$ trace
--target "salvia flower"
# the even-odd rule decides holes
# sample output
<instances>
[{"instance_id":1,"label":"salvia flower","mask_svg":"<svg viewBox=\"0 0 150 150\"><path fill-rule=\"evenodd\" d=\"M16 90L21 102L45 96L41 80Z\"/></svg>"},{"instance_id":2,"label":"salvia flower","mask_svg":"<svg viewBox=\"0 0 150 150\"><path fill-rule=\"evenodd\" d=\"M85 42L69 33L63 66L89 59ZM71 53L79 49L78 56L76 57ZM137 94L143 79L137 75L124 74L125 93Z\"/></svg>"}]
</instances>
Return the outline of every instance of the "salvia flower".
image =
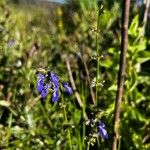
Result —
<instances>
[{"instance_id":1,"label":"salvia flower","mask_svg":"<svg viewBox=\"0 0 150 150\"><path fill-rule=\"evenodd\" d=\"M52 102L57 102L59 98L59 78L52 70L50 73L50 79L53 84L53 89L54 91L52 95Z\"/></svg>"},{"instance_id":2,"label":"salvia flower","mask_svg":"<svg viewBox=\"0 0 150 150\"><path fill-rule=\"evenodd\" d=\"M50 73L50 78L56 88L57 87L59 86L59 79L57 75L52 71Z\"/></svg>"},{"instance_id":3,"label":"salvia flower","mask_svg":"<svg viewBox=\"0 0 150 150\"><path fill-rule=\"evenodd\" d=\"M105 128L105 125L103 122L99 123L98 129L99 127L99 134L103 137L101 138L108 139L108 134Z\"/></svg>"},{"instance_id":4,"label":"salvia flower","mask_svg":"<svg viewBox=\"0 0 150 150\"><path fill-rule=\"evenodd\" d=\"M48 87L50 86L46 85L44 86L43 87L43 88L41 92L41 97L44 98L47 96L48 92Z\"/></svg>"},{"instance_id":5,"label":"salvia flower","mask_svg":"<svg viewBox=\"0 0 150 150\"><path fill-rule=\"evenodd\" d=\"M55 88L53 93L52 96L52 102L57 102L59 98L59 89Z\"/></svg>"},{"instance_id":6,"label":"salvia flower","mask_svg":"<svg viewBox=\"0 0 150 150\"><path fill-rule=\"evenodd\" d=\"M45 75L41 73L39 73L38 76L38 81L36 86L37 90L40 94L42 98L45 98L47 96L48 92L48 90L51 86L51 84L45 84Z\"/></svg>"},{"instance_id":7,"label":"salvia flower","mask_svg":"<svg viewBox=\"0 0 150 150\"><path fill-rule=\"evenodd\" d=\"M72 88L70 87L68 82L64 83L63 85L67 93L68 92L69 94L73 94Z\"/></svg>"},{"instance_id":8,"label":"salvia flower","mask_svg":"<svg viewBox=\"0 0 150 150\"><path fill-rule=\"evenodd\" d=\"M36 87L38 92L40 93L42 91L44 84L45 80L45 76L41 73L38 74L38 79Z\"/></svg>"},{"instance_id":9,"label":"salvia flower","mask_svg":"<svg viewBox=\"0 0 150 150\"><path fill-rule=\"evenodd\" d=\"M41 72L37 74L38 80L36 86L37 91L38 91L43 99L47 97L45 96L47 96L49 91L53 91L52 96L52 100L53 102L57 102L59 98L60 89L61 85L60 87L61 82L59 81L59 77L52 71L50 71L50 74L49 73L47 70L46 73ZM66 91L67 92L70 94L74 93L73 92L67 81L66 83L62 84ZM49 79L49 74L50 76L50 77Z\"/></svg>"}]
</instances>

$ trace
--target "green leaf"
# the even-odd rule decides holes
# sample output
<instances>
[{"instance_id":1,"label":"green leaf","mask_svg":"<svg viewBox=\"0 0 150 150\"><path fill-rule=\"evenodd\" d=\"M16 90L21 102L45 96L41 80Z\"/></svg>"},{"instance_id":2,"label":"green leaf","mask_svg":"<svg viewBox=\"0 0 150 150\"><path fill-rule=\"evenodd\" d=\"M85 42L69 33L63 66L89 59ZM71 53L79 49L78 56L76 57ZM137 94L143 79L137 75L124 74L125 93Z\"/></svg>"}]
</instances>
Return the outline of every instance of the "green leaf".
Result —
<instances>
[{"instance_id":1,"label":"green leaf","mask_svg":"<svg viewBox=\"0 0 150 150\"><path fill-rule=\"evenodd\" d=\"M140 64L149 60L150 60L150 52L148 51L141 51L138 53L138 57L137 60L139 64L140 62Z\"/></svg>"},{"instance_id":2,"label":"green leaf","mask_svg":"<svg viewBox=\"0 0 150 150\"><path fill-rule=\"evenodd\" d=\"M99 63L101 67L102 66L108 68L110 68L111 67L113 62L109 60L104 60L106 61L102 61Z\"/></svg>"},{"instance_id":3,"label":"green leaf","mask_svg":"<svg viewBox=\"0 0 150 150\"><path fill-rule=\"evenodd\" d=\"M108 90L111 91L117 91L117 85L113 85L109 87Z\"/></svg>"},{"instance_id":4,"label":"green leaf","mask_svg":"<svg viewBox=\"0 0 150 150\"><path fill-rule=\"evenodd\" d=\"M135 36L137 36L138 32L139 21L139 17L140 16L136 15L131 23L131 24L129 28L128 34Z\"/></svg>"}]
</instances>

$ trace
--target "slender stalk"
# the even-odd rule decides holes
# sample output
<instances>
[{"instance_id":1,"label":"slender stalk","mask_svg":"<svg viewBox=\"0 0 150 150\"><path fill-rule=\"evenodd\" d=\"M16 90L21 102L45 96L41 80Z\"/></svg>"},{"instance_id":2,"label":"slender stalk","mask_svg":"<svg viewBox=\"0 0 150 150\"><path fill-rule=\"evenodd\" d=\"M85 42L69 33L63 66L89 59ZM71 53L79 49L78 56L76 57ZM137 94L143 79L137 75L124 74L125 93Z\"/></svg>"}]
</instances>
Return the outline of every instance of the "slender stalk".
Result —
<instances>
[{"instance_id":1,"label":"slender stalk","mask_svg":"<svg viewBox=\"0 0 150 150\"><path fill-rule=\"evenodd\" d=\"M100 12L100 8L98 9L97 22L96 35L96 48L97 62L97 70L96 83L96 93L95 98L96 96L96 103L95 101L97 107L98 95L98 85L99 71L99 48L98 43L99 35L98 37L99 29L99 18Z\"/></svg>"},{"instance_id":2,"label":"slender stalk","mask_svg":"<svg viewBox=\"0 0 150 150\"><path fill-rule=\"evenodd\" d=\"M125 74L126 55L127 48L128 42L128 28L129 12L130 4L130 0L123 0L123 4L122 21L122 34L121 47L120 64L118 75L118 87L117 91L115 107L114 118L114 124L113 135L112 150L117 150L118 145L117 144L120 134L119 135L120 118L120 107L122 99L123 91L124 80Z\"/></svg>"},{"instance_id":3,"label":"slender stalk","mask_svg":"<svg viewBox=\"0 0 150 150\"><path fill-rule=\"evenodd\" d=\"M72 72L69 60L68 61L68 57L66 57L66 65L68 72L71 84L76 98L80 107L82 108L83 106L83 104L79 94L77 91L76 87L72 74Z\"/></svg>"},{"instance_id":4,"label":"slender stalk","mask_svg":"<svg viewBox=\"0 0 150 150\"><path fill-rule=\"evenodd\" d=\"M72 143L70 131L70 128L67 129L67 134L69 141L70 150L72 150ZM66 111L66 106L63 106L64 120L65 118L66 124L68 124L67 112ZM64 103L63 93L61 97L62 97L62 102Z\"/></svg>"},{"instance_id":5,"label":"slender stalk","mask_svg":"<svg viewBox=\"0 0 150 150\"><path fill-rule=\"evenodd\" d=\"M11 112L10 114L8 123L7 136L6 137L7 141L6 139L7 143L6 141L7 145L8 147L9 145L9 140L11 136L11 132L12 120L12 116L13 116Z\"/></svg>"},{"instance_id":6,"label":"slender stalk","mask_svg":"<svg viewBox=\"0 0 150 150\"><path fill-rule=\"evenodd\" d=\"M98 83L100 70L98 69L100 69L99 66L99 46L98 42L99 38L99 20L100 16L99 18L100 14L101 10L102 10L101 5L100 3L98 7L97 21L96 36L96 53L97 57L96 55L97 61L97 68L96 83L96 87L95 100L95 104L97 107L98 101L98 86L99 88ZM98 149L100 146L100 142L98 137L97 139L97 143Z\"/></svg>"},{"instance_id":7,"label":"slender stalk","mask_svg":"<svg viewBox=\"0 0 150 150\"><path fill-rule=\"evenodd\" d=\"M83 80L82 83L82 94L83 106L82 111L83 117L84 119L85 109L85 90L84 92L85 86ZM85 142L84 144L85 140L84 137L85 139L85 123L83 123L82 130L83 130L82 139L82 147L84 150L85 144Z\"/></svg>"},{"instance_id":8,"label":"slender stalk","mask_svg":"<svg viewBox=\"0 0 150 150\"><path fill-rule=\"evenodd\" d=\"M87 150L91 149L90 148L90 143L88 143L87 148Z\"/></svg>"},{"instance_id":9,"label":"slender stalk","mask_svg":"<svg viewBox=\"0 0 150 150\"><path fill-rule=\"evenodd\" d=\"M86 62L83 50L81 51L82 53L82 59L84 66L87 77L87 79L89 87L92 100L92 101L95 106L96 100L95 99L95 95L93 89L91 85L91 81L90 74L87 63Z\"/></svg>"},{"instance_id":10,"label":"slender stalk","mask_svg":"<svg viewBox=\"0 0 150 150\"><path fill-rule=\"evenodd\" d=\"M68 72L68 73L70 80L72 88L74 92L74 94L78 103L81 108L83 107L83 104L80 96L76 88L76 87L72 74L72 72L69 60L68 58L70 57L66 57L66 65ZM85 120L88 120L88 117L85 111L84 116Z\"/></svg>"},{"instance_id":11,"label":"slender stalk","mask_svg":"<svg viewBox=\"0 0 150 150\"><path fill-rule=\"evenodd\" d=\"M118 150L122 149L121 148L121 138L119 138L118 143Z\"/></svg>"},{"instance_id":12,"label":"slender stalk","mask_svg":"<svg viewBox=\"0 0 150 150\"><path fill-rule=\"evenodd\" d=\"M46 117L47 123L51 129L53 126L53 125L49 117L47 112L46 112L44 107L40 104L41 105L39 105L44 117L45 119Z\"/></svg>"},{"instance_id":13,"label":"slender stalk","mask_svg":"<svg viewBox=\"0 0 150 150\"><path fill-rule=\"evenodd\" d=\"M80 131L77 131L78 140L79 150L85 150L81 147L84 147L82 145L81 138Z\"/></svg>"}]
</instances>

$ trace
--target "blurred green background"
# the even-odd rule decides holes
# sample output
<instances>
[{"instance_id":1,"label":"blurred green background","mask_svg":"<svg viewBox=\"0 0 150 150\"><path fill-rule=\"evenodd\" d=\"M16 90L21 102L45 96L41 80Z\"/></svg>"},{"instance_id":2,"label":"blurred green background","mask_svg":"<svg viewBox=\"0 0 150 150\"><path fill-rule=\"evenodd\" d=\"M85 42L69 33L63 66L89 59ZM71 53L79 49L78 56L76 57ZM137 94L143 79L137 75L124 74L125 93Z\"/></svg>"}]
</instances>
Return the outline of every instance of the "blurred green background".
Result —
<instances>
[{"instance_id":1,"label":"blurred green background","mask_svg":"<svg viewBox=\"0 0 150 150\"><path fill-rule=\"evenodd\" d=\"M112 0L103 1L102 5L103 9L99 16L98 46L100 55L97 58L96 51L96 42L95 38L97 31L96 27L97 23L98 6L96 0L74 0L51 2L41 0L37 1L21 0L0 0L0 149L5 150L61 150L70 149L67 134L67 129L71 131L72 150L82 150L87 149L89 144L89 149L111 150L113 123L113 116L117 85L117 77L119 65L119 61L121 34L121 22L122 2L118 0L110 1ZM147 24L145 28L145 35L140 35L143 28L143 20L145 9L145 1L131 1L129 27L128 35L129 35L124 93L121 108L121 126L119 144L121 150L150 150L150 52L150 10L147 20ZM77 90L83 103L83 108L79 108L75 95L70 96L64 94L64 103L61 99L56 103L51 103L51 95L50 93L44 103L41 99L36 90L36 85L37 79L36 72L37 68L47 68L58 74L62 81L69 81L68 72L65 61L66 56L69 61ZM96 120L101 120L106 124L106 128L109 136L109 140L104 140L98 133L97 125L92 123ZM90 85L95 94L96 86L98 89L97 106L93 106ZM99 66L100 72L98 79L98 85L96 84L97 64L97 60L100 60ZM68 124L64 119L63 109L65 107L67 112ZM87 124L83 116L86 111L90 124ZM88 69L89 75L87 74Z\"/></svg>"}]
</instances>

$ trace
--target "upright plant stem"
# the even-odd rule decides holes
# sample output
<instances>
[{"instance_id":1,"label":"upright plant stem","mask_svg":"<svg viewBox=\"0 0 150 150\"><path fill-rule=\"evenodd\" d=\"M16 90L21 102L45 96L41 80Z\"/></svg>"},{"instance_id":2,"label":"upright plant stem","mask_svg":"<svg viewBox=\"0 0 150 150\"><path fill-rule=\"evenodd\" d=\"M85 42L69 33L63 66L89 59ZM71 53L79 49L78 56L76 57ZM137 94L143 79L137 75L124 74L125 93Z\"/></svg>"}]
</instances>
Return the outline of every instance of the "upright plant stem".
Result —
<instances>
[{"instance_id":1,"label":"upright plant stem","mask_svg":"<svg viewBox=\"0 0 150 150\"><path fill-rule=\"evenodd\" d=\"M85 86L83 81L82 84L82 93L83 107L82 109L83 113L83 117L84 119L85 110L85 106L86 108L85 103L85 90L84 92ZM82 131L83 129L82 140L82 147L84 150L85 146L85 125L83 122Z\"/></svg>"},{"instance_id":2,"label":"upright plant stem","mask_svg":"<svg viewBox=\"0 0 150 150\"><path fill-rule=\"evenodd\" d=\"M122 19L122 32L121 47L120 64L118 75L118 87L117 91L115 107L114 118L114 124L113 135L112 150L117 150L117 142L119 138L120 134L119 135L120 118L120 107L122 99L123 91L124 80L125 74L126 55L127 48L128 42L128 28L129 12L130 4L130 0L123 0L123 4Z\"/></svg>"},{"instance_id":3,"label":"upright plant stem","mask_svg":"<svg viewBox=\"0 0 150 150\"><path fill-rule=\"evenodd\" d=\"M87 148L87 150L89 150L90 146L90 143L88 143Z\"/></svg>"},{"instance_id":4,"label":"upright plant stem","mask_svg":"<svg viewBox=\"0 0 150 150\"><path fill-rule=\"evenodd\" d=\"M99 48L98 43L99 35L98 37L99 31L99 21L100 9L98 9L97 22L96 35L96 53L97 57L96 55L97 59L97 70L96 83L96 105L97 107L98 95L98 85L99 71Z\"/></svg>"},{"instance_id":5,"label":"upright plant stem","mask_svg":"<svg viewBox=\"0 0 150 150\"><path fill-rule=\"evenodd\" d=\"M72 150L72 142L71 137L70 128L68 128L67 131L68 133L67 134L69 141L70 150ZM64 118L67 124L68 124L67 112L66 111L66 106L63 106ZM62 97L62 101L64 104L64 100L63 93L61 97Z\"/></svg>"}]
</instances>

